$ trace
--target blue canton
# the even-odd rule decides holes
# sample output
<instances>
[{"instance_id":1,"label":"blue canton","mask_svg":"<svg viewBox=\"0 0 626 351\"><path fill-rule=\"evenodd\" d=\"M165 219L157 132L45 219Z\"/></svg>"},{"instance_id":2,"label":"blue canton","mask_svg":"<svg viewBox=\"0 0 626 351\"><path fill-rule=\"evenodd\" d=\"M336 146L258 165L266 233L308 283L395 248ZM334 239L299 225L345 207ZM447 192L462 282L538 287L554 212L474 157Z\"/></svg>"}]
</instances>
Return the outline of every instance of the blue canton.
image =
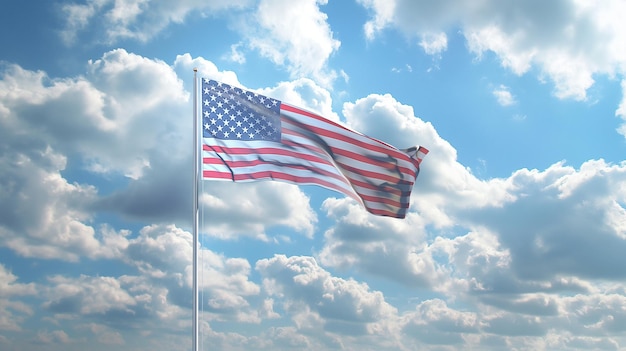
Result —
<instances>
[{"instance_id":1,"label":"blue canton","mask_svg":"<svg viewBox=\"0 0 626 351\"><path fill-rule=\"evenodd\" d=\"M281 137L280 106L280 101L222 83L213 80L203 79L202 90L202 121L204 137L211 137L220 139L250 141L258 140L273 141L280 141Z\"/></svg>"}]
</instances>

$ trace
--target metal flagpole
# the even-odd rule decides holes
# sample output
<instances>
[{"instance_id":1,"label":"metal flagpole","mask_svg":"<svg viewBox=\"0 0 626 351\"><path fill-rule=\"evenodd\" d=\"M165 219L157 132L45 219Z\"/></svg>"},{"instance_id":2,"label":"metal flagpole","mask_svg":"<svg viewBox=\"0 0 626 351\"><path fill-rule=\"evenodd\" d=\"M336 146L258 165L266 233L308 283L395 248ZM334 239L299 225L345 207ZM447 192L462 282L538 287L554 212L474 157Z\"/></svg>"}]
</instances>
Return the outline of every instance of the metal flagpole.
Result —
<instances>
[{"instance_id":1,"label":"metal flagpole","mask_svg":"<svg viewBox=\"0 0 626 351\"><path fill-rule=\"evenodd\" d=\"M198 190L199 192L200 152L200 142L198 126L198 89L197 68L194 68L193 109L193 117L194 137L193 135L194 150L193 154L194 160L194 173L193 196L193 242L192 269L193 275L192 282L192 297L193 301L192 306L193 310L192 315L193 334L192 341L192 351L198 351L199 342L198 315L199 304L198 301L198 253L199 209Z\"/></svg>"}]
</instances>

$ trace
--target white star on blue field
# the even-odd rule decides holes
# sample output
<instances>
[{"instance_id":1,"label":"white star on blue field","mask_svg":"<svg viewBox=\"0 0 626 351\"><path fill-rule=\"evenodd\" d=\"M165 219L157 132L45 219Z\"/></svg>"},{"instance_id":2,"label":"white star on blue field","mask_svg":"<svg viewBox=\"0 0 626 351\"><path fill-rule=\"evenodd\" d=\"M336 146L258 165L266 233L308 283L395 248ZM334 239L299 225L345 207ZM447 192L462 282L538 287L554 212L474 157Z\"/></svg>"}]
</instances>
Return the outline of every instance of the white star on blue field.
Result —
<instances>
[{"instance_id":1,"label":"white star on blue field","mask_svg":"<svg viewBox=\"0 0 626 351\"><path fill-rule=\"evenodd\" d=\"M201 188L200 288L201 350L626 350L626 46L625 1L542 1L284 0L88 0L32 1L7 0L0 5L0 323L0 350L191 350L193 124L193 74L230 84L316 113L401 149L421 144L430 150L422 163L405 220L370 215L353 199L322 188L267 181L240 183L203 181Z\"/></svg>"}]
</instances>

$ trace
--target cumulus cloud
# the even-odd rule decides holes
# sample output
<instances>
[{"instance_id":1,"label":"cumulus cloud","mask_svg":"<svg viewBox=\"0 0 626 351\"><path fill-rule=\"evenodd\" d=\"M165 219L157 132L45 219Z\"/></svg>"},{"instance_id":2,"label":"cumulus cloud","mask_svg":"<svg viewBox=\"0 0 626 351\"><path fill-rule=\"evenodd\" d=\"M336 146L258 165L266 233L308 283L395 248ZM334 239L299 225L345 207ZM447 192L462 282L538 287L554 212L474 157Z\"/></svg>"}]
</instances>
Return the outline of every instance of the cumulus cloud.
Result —
<instances>
[{"instance_id":1,"label":"cumulus cloud","mask_svg":"<svg viewBox=\"0 0 626 351\"><path fill-rule=\"evenodd\" d=\"M334 332L341 333L346 331L337 328L349 328L354 323L360 324L361 333L368 333L368 324L396 313L395 308L388 304L381 293L377 291L371 291L366 284L334 277L318 265L314 258L301 256L287 257L283 255L276 255L272 258L259 260L256 265L256 269L262 274L264 288L270 296L278 296L284 299L285 308L296 314L303 312L313 313L334 326Z\"/></svg>"},{"instance_id":2,"label":"cumulus cloud","mask_svg":"<svg viewBox=\"0 0 626 351\"><path fill-rule=\"evenodd\" d=\"M241 64L245 62L245 50L254 50L275 64L286 68L293 78L312 77L326 86L330 85L337 75L335 71L328 69L327 64L332 54L339 50L340 42L334 38L325 13L321 11L320 6L325 5L328 0L309 0L296 3L279 0L264 0L257 3L249 0L203 2L195 0L173 2L161 1L126 0L122 1L104 0L93 0L83 4L68 3L61 6L61 11L65 16L66 27L60 33L63 40L70 46L87 29L96 29L97 38L105 38L104 43L111 44L127 39L149 41L170 25L183 23L184 19L193 15L211 18L218 15L225 16L232 24L233 29L243 36L242 41L231 45L231 52L222 54Z\"/></svg>"},{"instance_id":3,"label":"cumulus cloud","mask_svg":"<svg viewBox=\"0 0 626 351\"><path fill-rule=\"evenodd\" d=\"M98 189L92 185L70 182L65 177L69 162L75 171L82 165L94 175L124 174L132 178L140 178L152 158L162 158L162 154L169 153L173 162L178 159L185 129L172 119L188 99L188 94L181 90L181 84L168 66L161 62L147 60L122 50L116 50L91 63L88 76L69 79L50 79L45 73L28 71L16 65L5 65L0 82L4 93L0 95L3 152L0 158L3 187L1 192L3 220L0 229L0 238L4 244L24 256L61 259L75 261L82 255L89 257L111 257L119 247L101 244L116 241L114 233L90 226L93 216L91 211L99 206ZM131 85L147 95L129 94L127 90ZM133 78L148 83L145 89L138 89ZM155 90L148 77L160 82L163 86ZM163 142L169 145L169 151L160 147ZM163 73L155 76L154 71Z\"/></svg>"},{"instance_id":4,"label":"cumulus cloud","mask_svg":"<svg viewBox=\"0 0 626 351\"><path fill-rule=\"evenodd\" d=\"M355 203L347 200L327 199L324 203L324 208L335 221L333 227L326 231L324 235L326 243L319 256L322 263L331 267L348 268L357 267L361 270L412 286L430 286L437 276L446 273L431 257L418 254L424 248L425 230L425 222L418 215L411 213L402 221L370 216Z\"/></svg>"},{"instance_id":5,"label":"cumulus cloud","mask_svg":"<svg viewBox=\"0 0 626 351\"><path fill-rule=\"evenodd\" d=\"M626 51L623 47L625 28L624 23L617 14L625 12L624 3L618 0L601 2L561 1L548 3L524 2L504 5L497 1L479 1L451 0L438 2L403 0L386 1L372 0L359 0L361 4L371 12L371 17L363 27L368 38L374 39L377 33L386 28L396 28L409 36L422 37L460 27L462 33L467 41L469 49L479 57L486 52L494 52L503 66L520 75L526 73L533 67L537 67L543 77L547 77L553 82L555 95L561 98L587 99L587 90L594 84L594 75L603 74L610 77L623 74L623 68L626 61ZM427 52L431 46L421 44ZM442 50L433 50L436 54Z\"/></svg>"},{"instance_id":6,"label":"cumulus cloud","mask_svg":"<svg viewBox=\"0 0 626 351\"><path fill-rule=\"evenodd\" d=\"M183 326L188 327L190 317L192 276L191 263L191 234L173 226L162 226L155 225L142 228L136 237L128 240L128 245L121 253L119 260L131 268L126 270L129 274L117 276L63 275L51 275L39 288L44 312L60 331L67 332L68 340L76 339L76 335L68 330L87 330L95 336L101 346L126 343L130 333L149 331L161 325L172 325L172 333L176 336ZM204 248L200 248L199 285L203 307L203 317L205 321L236 321L246 323L259 323L262 318L277 318L268 299L262 306L248 300L260 294L260 286L250 281L251 267L246 259L227 257ZM4 326L0 317L0 330L19 330L19 325L15 324L34 312L30 309L20 310L21 303L15 300L10 308L2 304L3 299L0 293L0 310L8 312L5 316L12 316L13 324ZM35 294L34 284L20 284L15 282L16 278L4 270L9 281L5 290L12 293ZM91 322L80 326L72 324L77 319ZM136 269L137 275L132 275L132 268ZM180 345L173 344L174 349L180 349ZM44 338L52 343L54 338Z\"/></svg>"},{"instance_id":7,"label":"cumulus cloud","mask_svg":"<svg viewBox=\"0 0 626 351\"><path fill-rule=\"evenodd\" d=\"M193 0L178 1L174 3L167 1L123 0L91 0L84 3L66 3L61 6L61 13L65 16L66 26L60 33L62 39L69 45L73 44L86 28L99 28L99 33L106 43L113 43L125 39L132 39L142 41L150 40L170 24L180 24L192 13L208 16L230 9L238 9L249 4L250 0L237 0L215 1L208 2Z\"/></svg>"},{"instance_id":8,"label":"cumulus cloud","mask_svg":"<svg viewBox=\"0 0 626 351\"><path fill-rule=\"evenodd\" d=\"M70 184L58 173L65 168L65 157L55 152L48 146L41 150L27 150L10 153L4 152L0 159L0 178L4 184L0 193L2 213L0 223L0 243L23 256L30 257L55 258L77 261L81 255L93 256L101 250L94 228L84 222L91 218L91 214L86 209L93 201L96 195L95 189L87 185ZM12 146L11 138L7 137L8 146Z\"/></svg>"},{"instance_id":9,"label":"cumulus cloud","mask_svg":"<svg viewBox=\"0 0 626 351\"><path fill-rule=\"evenodd\" d=\"M18 277L8 270L4 265L0 264L0 335L5 332L16 332L22 330L22 324L28 316L31 316L34 312L32 308L20 299L21 298L37 295L36 285L32 283L25 284L18 282Z\"/></svg>"},{"instance_id":10,"label":"cumulus cloud","mask_svg":"<svg viewBox=\"0 0 626 351\"><path fill-rule=\"evenodd\" d=\"M327 20L327 15L320 10L320 6L326 4L328 0L312 0L300 1L296 3L282 0L263 0L259 4L254 16L255 22L253 26L245 26L242 31L246 37L249 46L278 65L285 65L293 78L312 76L327 86L336 78L336 72L327 69L326 65L331 55L339 49L341 43L334 37Z\"/></svg>"},{"instance_id":11,"label":"cumulus cloud","mask_svg":"<svg viewBox=\"0 0 626 351\"><path fill-rule=\"evenodd\" d=\"M600 345L597 332L616 327L621 316L608 313L609 306L623 298L624 292L596 286L597 281L622 281L622 273L619 269L625 247L626 199L622 185L626 164L611 164L601 160L590 160L576 168L559 162L544 170L517 170L508 177L480 180L458 162L454 148L439 137L432 127L415 116L411 108L403 105L388 95L371 95L352 103L345 103L343 113L350 125L396 145L405 145L412 141L431 147L415 187L412 208L406 221L400 222L370 216L347 199L326 199L324 209L335 222L325 231L324 245L318 254L321 263L329 267L383 277L391 281L429 288L451 302L468 302L477 307L473 312L465 312L441 301L421 302L420 314L405 312L403 331L414 338L418 348L426 344L471 345L478 347L503 347L511 337L530 347L565 347L570 344ZM598 300L590 305L605 306L580 312L581 300ZM428 320L424 314L435 307L438 320ZM556 325L564 331L564 335L557 335L549 330ZM551 343L537 343L536 336L551 338Z\"/></svg>"},{"instance_id":12,"label":"cumulus cloud","mask_svg":"<svg viewBox=\"0 0 626 351\"><path fill-rule=\"evenodd\" d=\"M441 32L439 33L426 33L422 34L419 44L424 50L426 54L431 55L438 55L447 49L447 37L445 33Z\"/></svg>"},{"instance_id":13,"label":"cumulus cloud","mask_svg":"<svg viewBox=\"0 0 626 351\"><path fill-rule=\"evenodd\" d=\"M503 85L500 85L500 86L493 90L492 92L493 94L496 98L498 103L502 106L508 106L512 105L516 103L515 99L509 88Z\"/></svg>"},{"instance_id":14,"label":"cumulus cloud","mask_svg":"<svg viewBox=\"0 0 626 351\"><path fill-rule=\"evenodd\" d=\"M481 180L459 162L455 148L439 136L433 125L416 117L413 109L390 96L373 94L343 105L342 117L349 126L402 148L422 143L430 149L414 190L411 209L405 221L370 216L349 198L328 198L321 207L326 216L319 223L306 195L292 185L269 183L237 185L206 182L201 200L206 209L205 234L222 239L256 238L271 243L270 226L313 239L317 225L325 229L316 257L279 255L252 262L201 247L204 326L208 341L232 349L296 347L314 349L374 349L378 348L411 349L441 345L505 348L514 344L529 348L620 347L625 317L621 310L626 294L622 286L626 229L626 164L592 160L572 167L561 161L543 170L519 169L507 177ZM183 349L185 337L173 330L189 328L192 235L183 229L190 197L190 122L180 123L190 111L190 71L197 66L202 74L240 85L234 72L220 71L211 61L180 55L172 65L116 49L89 63L86 76L58 79L13 65L3 66L0 94L0 214L0 244L23 256L79 262L90 259L103 266L125 265L126 275L89 271L45 276L40 283L22 282L4 266L0 266L0 333L0 343L19 330L35 311L23 299L36 299L52 327L36 335L40 343L80 343L83 332L92 333L106 348L128 342L129 333L163 325L174 326L167 349ZM299 79L256 90L299 104L337 121L329 91L309 79ZM398 284L435 294L403 307L357 277L345 279L333 271L376 278L378 284ZM95 210L153 223L135 231L98 223ZM216 323L262 324L267 318L277 326L255 335L219 332ZM70 180L77 169L103 181L101 189L84 180ZM123 180L121 191L106 191L107 176ZM180 220L181 227L168 224ZM253 281L260 274L263 283Z\"/></svg>"},{"instance_id":15,"label":"cumulus cloud","mask_svg":"<svg viewBox=\"0 0 626 351\"><path fill-rule=\"evenodd\" d=\"M295 106L307 109L335 122L339 122L339 117L332 107L332 99L329 91L317 84L313 80L306 78L301 78L294 80L281 82L275 87L259 89L257 91L262 94L267 95Z\"/></svg>"}]
</instances>

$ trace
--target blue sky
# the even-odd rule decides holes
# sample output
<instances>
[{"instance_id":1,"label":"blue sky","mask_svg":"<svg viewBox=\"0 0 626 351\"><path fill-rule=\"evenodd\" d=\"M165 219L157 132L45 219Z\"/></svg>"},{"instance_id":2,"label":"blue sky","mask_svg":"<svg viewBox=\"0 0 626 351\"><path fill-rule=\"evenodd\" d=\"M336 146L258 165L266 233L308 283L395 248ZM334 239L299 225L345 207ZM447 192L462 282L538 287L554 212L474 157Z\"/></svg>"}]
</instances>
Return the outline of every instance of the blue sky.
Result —
<instances>
[{"instance_id":1,"label":"blue sky","mask_svg":"<svg viewBox=\"0 0 626 351\"><path fill-rule=\"evenodd\" d=\"M453 350L457 349L502 350L626 349L626 161L626 48L623 1L465 1L359 0L355 1L217 0L210 1L118 0L31 2L9 0L0 4L0 288L0 350L189 350L191 346L191 289L192 107L193 67L202 76L241 86L316 112L400 148L422 145L429 149L413 192L411 209L404 221L369 215L352 200L324 189L273 182L238 184L205 181L202 185L201 314L202 348L208 350Z\"/></svg>"}]
</instances>

